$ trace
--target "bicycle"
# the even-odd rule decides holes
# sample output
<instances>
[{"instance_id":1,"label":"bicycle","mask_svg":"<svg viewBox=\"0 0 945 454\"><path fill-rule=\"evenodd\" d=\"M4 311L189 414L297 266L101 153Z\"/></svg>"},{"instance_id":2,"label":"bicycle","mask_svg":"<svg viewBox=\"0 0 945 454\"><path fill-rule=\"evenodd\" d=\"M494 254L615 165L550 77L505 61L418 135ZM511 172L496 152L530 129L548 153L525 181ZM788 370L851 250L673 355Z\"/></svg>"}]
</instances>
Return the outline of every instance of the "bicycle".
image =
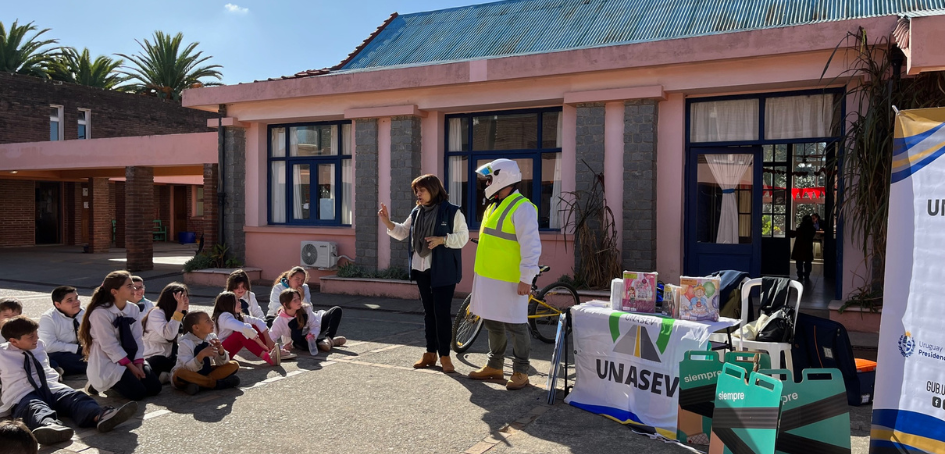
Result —
<instances>
[{"instance_id":1,"label":"bicycle","mask_svg":"<svg viewBox=\"0 0 945 454\"><path fill-rule=\"evenodd\" d=\"M537 285L538 277L550 270L550 266L540 265L538 274L533 280L529 295L528 312L528 326L532 336L546 343L554 343L556 334L559 316L572 306L580 303L576 289L569 284L559 281L546 286L539 291ZM471 300L471 293L461 305L453 324L451 346L456 353L462 353L468 350L477 338L482 328L483 319L469 311L469 307Z\"/></svg>"}]
</instances>

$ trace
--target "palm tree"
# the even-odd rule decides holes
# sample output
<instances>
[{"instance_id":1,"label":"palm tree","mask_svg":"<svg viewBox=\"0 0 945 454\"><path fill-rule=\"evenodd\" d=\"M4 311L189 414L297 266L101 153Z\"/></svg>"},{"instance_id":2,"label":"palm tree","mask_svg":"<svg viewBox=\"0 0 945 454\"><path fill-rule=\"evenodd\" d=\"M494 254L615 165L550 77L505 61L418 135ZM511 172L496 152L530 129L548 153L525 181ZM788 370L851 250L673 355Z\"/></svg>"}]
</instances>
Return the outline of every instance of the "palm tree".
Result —
<instances>
[{"instance_id":1,"label":"palm tree","mask_svg":"<svg viewBox=\"0 0 945 454\"><path fill-rule=\"evenodd\" d=\"M46 67L58 52L58 47L43 48L58 43L58 40L38 40L39 37L51 29L40 30L28 39L24 40L27 33L37 30L32 22L22 26L18 25L18 21L14 21L8 33L0 21L0 71L31 75L47 78Z\"/></svg>"},{"instance_id":2,"label":"palm tree","mask_svg":"<svg viewBox=\"0 0 945 454\"><path fill-rule=\"evenodd\" d=\"M172 37L156 30L153 44L146 39L143 44L136 40L144 52L134 55L117 54L131 62L134 66L123 65L126 70L120 72L128 76L133 82L127 86L130 91L177 100L184 89L205 86L221 85L220 83L201 80L208 78L222 79L222 74L216 69L223 67L219 65L198 66L213 57L201 57L202 51L194 52L199 42L192 42L181 50L182 32Z\"/></svg>"},{"instance_id":3,"label":"palm tree","mask_svg":"<svg viewBox=\"0 0 945 454\"><path fill-rule=\"evenodd\" d=\"M93 87L105 89L114 89L129 78L116 71L125 61L120 59L115 60L105 56L99 56L93 61L86 47L80 54L75 48L64 48L60 56L54 58L48 69L49 74L52 79Z\"/></svg>"}]
</instances>

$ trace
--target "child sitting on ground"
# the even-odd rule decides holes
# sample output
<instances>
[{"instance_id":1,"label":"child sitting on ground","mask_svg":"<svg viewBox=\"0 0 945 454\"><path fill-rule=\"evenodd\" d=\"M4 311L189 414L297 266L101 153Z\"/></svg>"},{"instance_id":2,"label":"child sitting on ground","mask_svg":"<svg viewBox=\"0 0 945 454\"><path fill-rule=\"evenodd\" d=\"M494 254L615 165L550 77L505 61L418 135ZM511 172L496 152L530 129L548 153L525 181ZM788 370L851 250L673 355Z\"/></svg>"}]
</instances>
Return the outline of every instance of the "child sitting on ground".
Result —
<instances>
[{"instance_id":1,"label":"child sitting on ground","mask_svg":"<svg viewBox=\"0 0 945 454\"><path fill-rule=\"evenodd\" d=\"M84 313L76 288L69 286L59 286L50 293L54 306L41 315L39 322L39 337L45 344L51 365L55 369L61 368L64 374L86 374L87 364L83 359L78 339L78 333L82 317Z\"/></svg>"},{"instance_id":2,"label":"child sitting on ground","mask_svg":"<svg viewBox=\"0 0 945 454\"><path fill-rule=\"evenodd\" d=\"M0 299L0 327L7 320L17 316L22 315L23 308L21 303L15 298L10 297L6 298Z\"/></svg>"},{"instance_id":3,"label":"child sitting on ground","mask_svg":"<svg viewBox=\"0 0 945 454\"><path fill-rule=\"evenodd\" d=\"M144 354L144 358L162 383L168 383L170 379L170 373L177 363L178 345L178 336L181 330L181 322L189 307L189 290L183 283L172 282L163 289L154 308L142 318Z\"/></svg>"},{"instance_id":4,"label":"child sitting on ground","mask_svg":"<svg viewBox=\"0 0 945 454\"><path fill-rule=\"evenodd\" d=\"M140 276L132 275L131 277L134 288L133 298L130 300L138 306L140 317L145 317L155 305L152 301L148 300L145 296L145 292L146 288L143 280Z\"/></svg>"},{"instance_id":5,"label":"child sitting on ground","mask_svg":"<svg viewBox=\"0 0 945 454\"><path fill-rule=\"evenodd\" d=\"M273 323L270 333L274 341L281 337L286 344L302 350L309 350L308 341L313 339L317 341L318 350L329 351L334 346L345 345L346 337L336 335L342 314L342 308L335 306L327 310L313 311L310 305L302 303L302 293L296 289L290 288L280 292L279 299L281 309Z\"/></svg>"},{"instance_id":6,"label":"child sitting on ground","mask_svg":"<svg viewBox=\"0 0 945 454\"><path fill-rule=\"evenodd\" d=\"M259 305L255 295L251 290L251 285L249 277L241 268L232 272L227 278L225 291L233 292L239 300L242 312L265 321L266 316Z\"/></svg>"},{"instance_id":7,"label":"child sitting on ground","mask_svg":"<svg viewBox=\"0 0 945 454\"><path fill-rule=\"evenodd\" d=\"M235 294L231 292L222 292L215 299L212 318L220 341L231 358L244 347L252 353L274 367L281 363L281 349L270 339L269 335L260 336L268 331L264 321L251 316L242 314Z\"/></svg>"},{"instance_id":8,"label":"child sitting on ground","mask_svg":"<svg viewBox=\"0 0 945 454\"><path fill-rule=\"evenodd\" d=\"M183 322L185 334L180 338L177 362L172 373L173 385L190 395L194 395L201 389L225 389L239 386L241 380L235 375L239 368L238 363L229 359L228 353L214 334L214 325L208 313L201 312L193 312L184 317Z\"/></svg>"},{"instance_id":9,"label":"child sitting on ground","mask_svg":"<svg viewBox=\"0 0 945 454\"><path fill-rule=\"evenodd\" d=\"M36 454L38 451L37 441L30 431L22 421L18 420L5 420L0 422L0 454Z\"/></svg>"},{"instance_id":10,"label":"child sitting on ground","mask_svg":"<svg viewBox=\"0 0 945 454\"><path fill-rule=\"evenodd\" d=\"M137 413L137 403L130 402L116 409L109 407L100 407L94 399L59 382L58 374L50 367L44 345L37 333L40 324L24 316L18 316L7 321L0 330L9 341L0 345L0 381L3 385L0 411L12 410L14 418L22 419L40 444L52 444L70 440L74 433L73 429L63 426L57 415L70 417L81 427L97 427L100 432L107 432Z\"/></svg>"}]
</instances>

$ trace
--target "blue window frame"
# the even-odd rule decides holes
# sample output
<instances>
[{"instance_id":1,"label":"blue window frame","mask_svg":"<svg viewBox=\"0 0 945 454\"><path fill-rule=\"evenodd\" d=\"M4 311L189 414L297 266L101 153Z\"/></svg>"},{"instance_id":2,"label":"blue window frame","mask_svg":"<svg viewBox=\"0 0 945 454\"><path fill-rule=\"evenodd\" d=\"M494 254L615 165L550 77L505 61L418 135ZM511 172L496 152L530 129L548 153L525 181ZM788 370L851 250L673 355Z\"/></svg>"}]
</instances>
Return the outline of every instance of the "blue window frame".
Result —
<instances>
[{"instance_id":1,"label":"blue window frame","mask_svg":"<svg viewBox=\"0 0 945 454\"><path fill-rule=\"evenodd\" d=\"M332 226L351 225L353 212L352 186L353 176L350 121L301 123L270 125L268 129L268 223L274 225L297 225Z\"/></svg>"},{"instance_id":2,"label":"blue window frame","mask_svg":"<svg viewBox=\"0 0 945 454\"><path fill-rule=\"evenodd\" d=\"M452 203L461 206L471 228L477 228L481 222L486 207L484 192L485 185L476 178L475 169L483 164L499 158L515 159L522 171L523 179L517 188L538 207L539 228L545 230L558 230L562 226L559 208L561 177L561 129L562 107L551 108L467 113L446 116L445 151L445 163L446 187Z\"/></svg>"}]
</instances>

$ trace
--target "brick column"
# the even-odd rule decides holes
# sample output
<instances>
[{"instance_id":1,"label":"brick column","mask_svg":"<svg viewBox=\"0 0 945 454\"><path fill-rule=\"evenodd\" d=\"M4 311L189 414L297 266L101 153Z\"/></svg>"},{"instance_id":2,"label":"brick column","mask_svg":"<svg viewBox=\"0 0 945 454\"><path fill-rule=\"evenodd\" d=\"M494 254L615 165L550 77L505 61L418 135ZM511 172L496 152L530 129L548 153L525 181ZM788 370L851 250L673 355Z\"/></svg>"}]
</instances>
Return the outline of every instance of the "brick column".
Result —
<instances>
[{"instance_id":1,"label":"brick column","mask_svg":"<svg viewBox=\"0 0 945 454\"><path fill-rule=\"evenodd\" d=\"M421 161L421 133L420 118L415 116L397 116L391 118L391 178L390 189L391 205L388 210L392 213L408 213L416 204L416 199L410 188L410 184L420 173ZM408 251L408 244L404 241L392 241L390 245L390 260L391 266L406 267Z\"/></svg>"},{"instance_id":2,"label":"brick column","mask_svg":"<svg viewBox=\"0 0 945 454\"><path fill-rule=\"evenodd\" d=\"M76 183L67 182L62 184L63 190L61 200L61 204L63 208L63 231L62 240L65 245L76 245L76 238L74 226L77 224L75 204L75 199Z\"/></svg>"},{"instance_id":3,"label":"brick column","mask_svg":"<svg viewBox=\"0 0 945 454\"><path fill-rule=\"evenodd\" d=\"M89 178L90 219L89 226L89 252L95 253L108 252L111 241L112 230L111 223L111 212L109 200L109 183L107 178Z\"/></svg>"},{"instance_id":4,"label":"brick column","mask_svg":"<svg viewBox=\"0 0 945 454\"><path fill-rule=\"evenodd\" d=\"M242 128L228 127L225 130L225 141L226 159L223 191L226 195L224 223L224 234L230 256L241 262L245 262L245 233L243 229L245 221L245 132Z\"/></svg>"},{"instance_id":5,"label":"brick column","mask_svg":"<svg viewBox=\"0 0 945 454\"><path fill-rule=\"evenodd\" d=\"M114 242L116 248L126 248L126 193L127 187L125 182L116 182L115 191L115 222Z\"/></svg>"},{"instance_id":6,"label":"brick column","mask_svg":"<svg viewBox=\"0 0 945 454\"><path fill-rule=\"evenodd\" d=\"M624 269L647 271L656 270L656 232L657 146L658 106L657 100L630 100L625 103L624 162L623 234L622 261Z\"/></svg>"},{"instance_id":7,"label":"brick column","mask_svg":"<svg viewBox=\"0 0 945 454\"><path fill-rule=\"evenodd\" d=\"M204 240L204 251L206 251L216 243L218 239L218 209L217 198L218 176L218 164L204 164L203 181L204 179L204 195L203 202L204 206L203 227L202 225Z\"/></svg>"},{"instance_id":8,"label":"brick column","mask_svg":"<svg viewBox=\"0 0 945 454\"><path fill-rule=\"evenodd\" d=\"M596 178L598 174L603 174L605 150L604 146L605 122L605 103L576 103L576 167L575 171L577 192L590 191L594 188ZM598 235L603 234L599 219L593 217L587 220L587 224L594 233ZM581 255L575 253L575 270L581 269ZM579 238L575 238L575 251L580 250ZM586 208L586 198L576 201ZM602 182L598 187L603 190Z\"/></svg>"},{"instance_id":9,"label":"brick column","mask_svg":"<svg viewBox=\"0 0 945 454\"><path fill-rule=\"evenodd\" d=\"M376 215L378 208L378 123L377 118L355 119L355 171L356 197L355 204L356 260L359 265L371 271L376 271L378 263L377 254L378 242L377 238L379 222Z\"/></svg>"},{"instance_id":10,"label":"brick column","mask_svg":"<svg viewBox=\"0 0 945 454\"><path fill-rule=\"evenodd\" d=\"M126 179L124 195L125 207L125 242L127 258L127 268L131 271L153 270L153 223L155 210L154 189L154 172L152 167L134 167L126 167Z\"/></svg>"}]
</instances>

